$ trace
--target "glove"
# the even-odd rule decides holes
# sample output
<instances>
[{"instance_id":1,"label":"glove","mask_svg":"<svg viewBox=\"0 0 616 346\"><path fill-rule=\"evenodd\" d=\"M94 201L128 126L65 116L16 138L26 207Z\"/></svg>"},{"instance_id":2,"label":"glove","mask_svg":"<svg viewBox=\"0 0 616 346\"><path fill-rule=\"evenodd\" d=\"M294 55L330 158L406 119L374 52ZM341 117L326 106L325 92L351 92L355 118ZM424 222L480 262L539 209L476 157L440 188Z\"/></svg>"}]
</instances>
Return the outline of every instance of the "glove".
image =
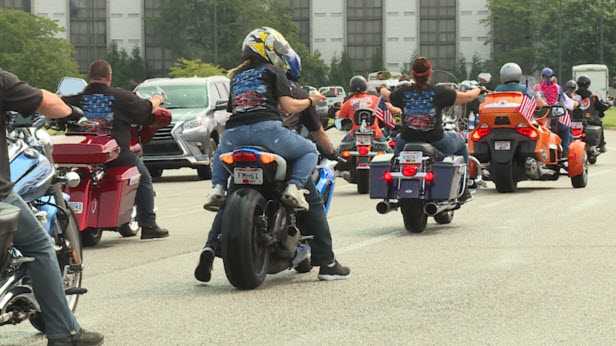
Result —
<instances>
[{"instance_id":1,"label":"glove","mask_svg":"<svg viewBox=\"0 0 616 346\"><path fill-rule=\"evenodd\" d=\"M335 152L325 153L322 155L327 159L332 161L336 161L338 160L338 156L336 152L334 151Z\"/></svg>"},{"instance_id":2,"label":"glove","mask_svg":"<svg viewBox=\"0 0 616 346\"><path fill-rule=\"evenodd\" d=\"M172 118L172 114L169 110L162 108L158 108L153 114L155 120L153 124L149 126L157 129L162 128L168 126L171 122Z\"/></svg>"}]
</instances>

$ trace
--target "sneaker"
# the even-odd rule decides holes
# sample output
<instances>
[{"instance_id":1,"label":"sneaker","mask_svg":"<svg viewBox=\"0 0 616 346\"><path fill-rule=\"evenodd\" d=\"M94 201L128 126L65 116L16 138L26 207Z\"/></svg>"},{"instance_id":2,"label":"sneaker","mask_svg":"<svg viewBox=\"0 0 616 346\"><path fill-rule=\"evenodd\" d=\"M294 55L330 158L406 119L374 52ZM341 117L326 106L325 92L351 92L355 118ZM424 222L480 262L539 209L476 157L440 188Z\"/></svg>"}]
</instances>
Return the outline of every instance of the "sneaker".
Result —
<instances>
[{"instance_id":1,"label":"sneaker","mask_svg":"<svg viewBox=\"0 0 616 346\"><path fill-rule=\"evenodd\" d=\"M206 210L214 212L218 212L224 205L226 196L225 195L225 191L222 185L216 185L213 189L208 196L206 201L203 207Z\"/></svg>"},{"instance_id":2,"label":"sneaker","mask_svg":"<svg viewBox=\"0 0 616 346\"><path fill-rule=\"evenodd\" d=\"M350 269L341 265L336 259L333 262L327 265L321 265L318 276L319 280L324 281L342 280L350 278Z\"/></svg>"},{"instance_id":3,"label":"sneaker","mask_svg":"<svg viewBox=\"0 0 616 346\"><path fill-rule=\"evenodd\" d=\"M79 333L75 335L68 336L63 338L58 338L48 339L48 346L91 346L102 345L105 337L101 334L96 332L89 332L83 329L81 329Z\"/></svg>"},{"instance_id":4,"label":"sneaker","mask_svg":"<svg viewBox=\"0 0 616 346\"><path fill-rule=\"evenodd\" d=\"M194 272L194 277L199 281L205 283L211 281L211 274L215 257L215 253L213 249L209 247L203 249L200 255L198 264Z\"/></svg>"},{"instance_id":5,"label":"sneaker","mask_svg":"<svg viewBox=\"0 0 616 346\"><path fill-rule=\"evenodd\" d=\"M167 229L161 228L157 225L153 225L155 226L142 226L141 233L141 240L152 239L165 238L169 236L169 232Z\"/></svg>"},{"instance_id":6,"label":"sneaker","mask_svg":"<svg viewBox=\"0 0 616 346\"><path fill-rule=\"evenodd\" d=\"M289 184L282 197L282 201L290 207L302 210L309 210L309 205L304 196L309 192L307 190L299 189L295 184Z\"/></svg>"}]
</instances>

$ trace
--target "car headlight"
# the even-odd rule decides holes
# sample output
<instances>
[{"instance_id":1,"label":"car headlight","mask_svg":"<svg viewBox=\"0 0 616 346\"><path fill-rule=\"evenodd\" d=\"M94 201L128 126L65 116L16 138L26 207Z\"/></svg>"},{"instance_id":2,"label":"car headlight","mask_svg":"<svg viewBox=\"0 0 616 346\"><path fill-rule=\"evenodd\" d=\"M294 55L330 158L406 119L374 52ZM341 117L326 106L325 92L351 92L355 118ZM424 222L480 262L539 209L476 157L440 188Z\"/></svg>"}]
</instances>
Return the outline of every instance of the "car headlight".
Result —
<instances>
[{"instance_id":1,"label":"car headlight","mask_svg":"<svg viewBox=\"0 0 616 346\"><path fill-rule=\"evenodd\" d=\"M191 120L184 123L184 129L191 129L196 128L201 126L201 121L198 119L193 119L195 120Z\"/></svg>"}]
</instances>

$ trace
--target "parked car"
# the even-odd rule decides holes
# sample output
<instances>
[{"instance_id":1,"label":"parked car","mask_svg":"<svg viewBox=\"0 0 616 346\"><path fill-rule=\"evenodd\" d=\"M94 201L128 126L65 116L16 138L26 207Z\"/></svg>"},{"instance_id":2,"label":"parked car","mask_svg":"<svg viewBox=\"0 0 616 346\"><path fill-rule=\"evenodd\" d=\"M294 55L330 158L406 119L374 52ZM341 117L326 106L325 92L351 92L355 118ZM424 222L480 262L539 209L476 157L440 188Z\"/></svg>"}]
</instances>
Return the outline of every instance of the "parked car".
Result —
<instances>
[{"instance_id":1,"label":"parked car","mask_svg":"<svg viewBox=\"0 0 616 346\"><path fill-rule=\"evenodd\" d=\"M340 109L340 105L343 103L346 98L346 93L343 87L339 86L327 86L319 89L319 92L326 97L325 103L322 107L321 111L325 113L319 112L324 129L325 127L326 129L329 123L329 119L333 119L336 115L331 113Z\"/></svg>"},{"instance_id":2,"label":"parked car","mask_svg":"<svg viewBox=\"0 0 616 346\"><path fill-rule=\"evenodd\" d=\"M194 168L201 179L209 179L211 175L210 162L219 140L224 130L224 126L230 115L227 111L227 107L229 96L229 79L223 76L204 78L160 78L143 81L135 90L139 95L151 95L162 91L166 96L165 107L172 111L172 123L168 127L159 129L151 141L143 146L145 164L153 177L160 177L165 169Z\"/></svg>"}]
</instances>

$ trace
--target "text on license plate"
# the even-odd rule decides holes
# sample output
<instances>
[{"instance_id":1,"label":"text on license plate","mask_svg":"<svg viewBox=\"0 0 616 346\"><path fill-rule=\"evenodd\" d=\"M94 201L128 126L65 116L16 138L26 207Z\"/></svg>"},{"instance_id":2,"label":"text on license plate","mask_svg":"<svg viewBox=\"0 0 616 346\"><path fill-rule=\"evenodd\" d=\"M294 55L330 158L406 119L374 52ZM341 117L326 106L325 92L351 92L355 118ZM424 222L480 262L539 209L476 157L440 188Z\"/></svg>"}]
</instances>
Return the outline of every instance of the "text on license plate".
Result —
<instances>
[{"instance_id":1,"label":"text on license plate","mask_svg":"<svg viewBox=\"0 0 616 346\"><path fill-rule=\"evenodd\" d=\"M420 151L404 151L400 153L399 158L400 163L407 164L418 164L422 163L423 155L424 154Z\"/></svg>"},{"instance_id":2,"label":"text on license plate","mask_svg":"<svg viewBox=\"0 0 616 346\"><path fill-rule=\"evenodd\" d=\"M356 144L359 145L371 145L372 143L372 136L370 135L356 135Z\"/></svg>"},{"instance_id":3,"label":"text on license plate","mask_svg":"<svg viewBox=\"0 0 616 346\"><path fill-rule=\"evenodd\" d=\"M495 150L500 151L512 150L511 149L511 142L509 141L496 141L495 140L494 145Z\"/></svg>"},{"instance_id":4,"label":"text on license plate","mask_svg":"<svg viewBox=\"0 0 616 346\"><path fill-rule=\"evenodd\" d=\"M260 168L241 168L239 167L234 169L234 183L240 185L263 185L263 170Z\"/></svg>"}]
</instances>

